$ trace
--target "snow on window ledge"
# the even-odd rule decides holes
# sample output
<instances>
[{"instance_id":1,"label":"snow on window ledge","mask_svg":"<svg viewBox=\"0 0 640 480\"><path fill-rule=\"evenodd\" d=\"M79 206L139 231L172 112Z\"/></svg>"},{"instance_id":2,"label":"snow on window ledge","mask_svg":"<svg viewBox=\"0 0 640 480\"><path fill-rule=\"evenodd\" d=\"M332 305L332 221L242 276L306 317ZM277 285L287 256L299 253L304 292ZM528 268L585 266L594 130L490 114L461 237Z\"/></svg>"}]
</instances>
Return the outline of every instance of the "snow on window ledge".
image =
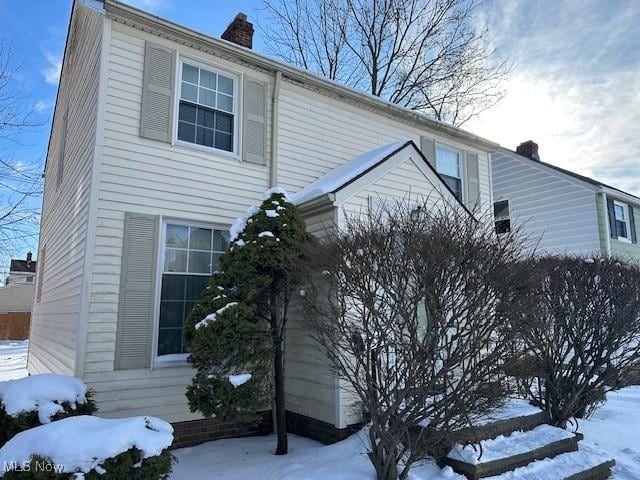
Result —
<instances>
[{"instance_id":1,"label":"snow on window ledge","mask_svg":"<svg viewBox=\"0 0 640 480\"><path fill-rule=\"evenodd\" d=\"M154 360L154 367L160 368L171 367L185 366L189 365L187 361L188 354L166 354L157 356Z\"/></svg>"}]
</instances>

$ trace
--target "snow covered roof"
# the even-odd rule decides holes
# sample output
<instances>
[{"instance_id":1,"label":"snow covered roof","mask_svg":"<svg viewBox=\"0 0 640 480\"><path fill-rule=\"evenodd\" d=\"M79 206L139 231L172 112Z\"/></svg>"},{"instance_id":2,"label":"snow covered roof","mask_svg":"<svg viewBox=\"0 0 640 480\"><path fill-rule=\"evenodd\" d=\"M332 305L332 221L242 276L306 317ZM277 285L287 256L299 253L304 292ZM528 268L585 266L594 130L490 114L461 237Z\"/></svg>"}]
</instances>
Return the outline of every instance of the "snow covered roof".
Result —
<instances>
[{"instance_id":1,"label":"snow covered roof","mask_svg":"<svg viewBox=\"0 0 640 480\"><path fill-rule=\"evenodd\" d=\"M348 162L328 172L317 180L291 196L292 202L298 206L326 194L335 192L378 165L400 150L413 143L411 140L393 142L357 156Z\"/></svg>"}]
</instances>

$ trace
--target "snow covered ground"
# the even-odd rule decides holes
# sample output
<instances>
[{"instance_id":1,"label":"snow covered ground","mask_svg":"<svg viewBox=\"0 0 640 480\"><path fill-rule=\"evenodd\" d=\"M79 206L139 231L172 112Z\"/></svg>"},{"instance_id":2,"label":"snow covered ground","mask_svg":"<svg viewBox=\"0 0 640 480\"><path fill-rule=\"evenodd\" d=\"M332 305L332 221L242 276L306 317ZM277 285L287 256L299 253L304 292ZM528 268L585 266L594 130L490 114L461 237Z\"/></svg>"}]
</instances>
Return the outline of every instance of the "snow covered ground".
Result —
<instances>
[{"instance_id":1,"label":"snow covered ground","mask_svg":"<svg viewBox=\"0 0 640 480\"><path fill-rule=\"evenodd\" d=\"M26 363L27 365L28 340L19 341L5 340L0 340L0 381L9 380L20 378L27 376Z\"/></svg>"},{"instance_id":2,"label":"snow covered ground","mask_svg":"<svg viewBox=\"0 0 640 480\"><path fill-rule=\"evenodd\" d=\"M591 446L607 454L616 460L613 479L618 480L640 480L640 386L632 386L607 395L607 403L597 411L591 419L579 421L579 431L584 434L584 439L581 443Z\"/></svg>"},{"instance_id":3,"label":"snow covered ground","mask_svg":"<svg viewBox=\"0 0 640 480\"><path fill-rule=\"evenodd\" d=\"M276 443L274 436L254 437L214 441L198 446L174 451L178 461L170 480L241 480L257 478L261 480L351 480L374 479L375 473L366 455L365 438L361 433L328 447L314 441L294 435L289 435L289 455L276 457L273 453ZM434 480L465 479L455 473L448 467L443 471L431 463L415 467L410 476L411 480Z\"/></svg>"},{"instance_id":4,"label":"snow covered ground","mask_svg":"<svg viewBox=\"0 0 640 480\"><path fill-rule=\"evenodd\" d=\"M171 480L237 480L249 478L259 478L263 480L350 480L375 479L374 472L366 455L365 439L361 433L331 446L324 446L314 441L293 435L289 435L290 455L276 457L273 453L275 446L275 436L270 436L216 441L190 448L180 449L173 451L179 461L175 468ZM594 448L616 459L613 480L639 480L640 474L640 386L633 386L608 395L608 402L597 411L592 419L579 421L579 430L586 436L581 443ZM28 343L27 341L0 341L0 381L27 376L26 366ZM449 469L441 470L433 464L415 466L410 475L411 480L437 480L464 479Z\"/></svg>"},{"instance_id":5,"label":"snow covered ground","mask_svg":"<svg viewBox=\"0 0 640 480\"><path fill-rule=\"evenodd\" d=\"M314 441L293 435L289 435L290 449L289 455L277 457L273 455L275 436L258 437L214 441L191 448L179 449L174 452L179 461L174 470L171 480L237 480L251 478L268 480L374 480L375 474L366 455L365 438L361 433L331 446L324 446ZM634 386L609 394L607 403L597 411L592 419L579 421L579 429L586 437L581 443L615 459L617 463L612 480L640 480L640 386ZM449 469L442 470L430 463L413 468L410 480L420 480L465 479Z\"/></svg>"}]
</instances>

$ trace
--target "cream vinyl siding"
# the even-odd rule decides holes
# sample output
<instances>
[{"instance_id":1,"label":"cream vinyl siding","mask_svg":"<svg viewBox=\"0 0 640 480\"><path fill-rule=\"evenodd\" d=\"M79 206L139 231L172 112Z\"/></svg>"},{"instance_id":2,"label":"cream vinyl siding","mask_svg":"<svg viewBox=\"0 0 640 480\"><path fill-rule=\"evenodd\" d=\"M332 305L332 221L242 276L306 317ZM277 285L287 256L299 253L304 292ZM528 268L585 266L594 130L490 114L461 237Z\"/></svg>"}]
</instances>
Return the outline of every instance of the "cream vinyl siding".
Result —
<instances>
[{"instance_id":1,"label":"cream vinyl siding","mask_svg":"<svg viewBox=\"0 0 640 480\"><path fill-rule=\"evenodd\" d=\"M47 156L45 185L39 243L41 250L46 243L46 260L38 268L44 270L37 277L42 282L40 301L33 305L28 366L30 373L54 372L75 375L78 342L85 340L78 337L83 289L83 269L86 250L92 163L94 155L103 15L77 1L73 13L64 67L60 84L52 133ZM57 184L58 163L64 145L64 169L59 188ZM63 138L63 117L67 111L66 143Z\"/></svg>"},{"instance_id":2,"label":"cream vinyl siding","mask_svg":"<svg viewBox=\"0 0 640 480\"><path fill-rule=\"evenodd\" d=\"M273 77L233 62L134 29L122 24L110 21L110 36L104 96L104 126L100 140L102 151L96 186L95 251L90 260L92 272L90 280L86 350L83 367L85 381L95 390L101 416L119 416L141 414L156 415L173 422L194 419L200 416L189 412L185 392L194 371L186 364L114 372L115 351L125 212L130 212L189 222L201 222L225 228L250 205L260 203L262 192L269 187L269 157L266 166L243 162L234 157L198 148L174 145L143 138L139 134L145 40L177 51L178 58L189 58L234 72L244 78L250 77L267 84L267 133L270 129ZM280 94L279 158L278 183L293 193L328 171L358 154L399 138L413 138L417 143L424 132L408 125L283 81ZM318 407L326 421L336 422L335 402L331 403L330 395L336 396L336 389L319 378L317 395L304 378L315 381L316 371L303 368L304 362L315 362L314 354L305 351L306 339L292 335L291 352L298 348L302 364L288 368L288 376L299 379L288 388L288 403L294 411L311 411L303 395L310 395L325 407ZM490 206L489 169L486 153L479 151L483 201ZM324 222L309 218L309 230L318 234ZM447 143L463 148L469 147L447 139ZM266 152L271 152L268 136Z\"/></svg>"},{"instance_id":3,"label":"cream vinyl siding","mask_svg":"<svg viewBox=\"0 0 640 480\"><path fill-rule=\"evenodd\" d=\"M499 151L492 154L493 162L493 178L494 196L496 201L508 198L512 225L521 227L529 238L532 246L536 245L540 253L564 253L580 255L590 255L601 251L596 204L596 190L583 185L582 182L514 154Z\"/></svg>"},{"instance_id":4,"label":"cream vinyl siding","mask_svg":"<svg viewBox=\"0 0 640 480\"><path fill-rule=\"evenodd\" d=\"M488 154L450 138L445 138L396 120L312 91L286 81L282 85L279 102L279 117L278 172L279 184L291 192L296 192L337 166L350 160L357 155L398 140L413 140L417 146L421 145L421 134L461 150L471 149L478 154L480 198L482 211L489 209L493 203L490 184L490 172Z\"/></svg>"},{"instance_id":5,"label":"cream vinyl siding","mask_svg":"<svg viewBox=\"0 0 640 480\"><path fill-rule=\"evenodd\" d=\"M85 370L85 380L94 389L101 414L108 416L117 416L141 414L157 415L169 421L183 421L200 417L189 412L185 391L194 371L185 363L148 369L114 371L116 334L125 211L159 216L163 218L206 223L226 228L251 204L259 202L263 191L268 188L268 167L242 162L235 158L200 149L176 146L140 137L139 130L145 39L177 50L181 54L206 62L268 82L270 78L232 64L139 32L119 24L112 23L108 68L104 122L103 154L99 178L95 253L93 258Z\"/></svg>"}]
</instances>

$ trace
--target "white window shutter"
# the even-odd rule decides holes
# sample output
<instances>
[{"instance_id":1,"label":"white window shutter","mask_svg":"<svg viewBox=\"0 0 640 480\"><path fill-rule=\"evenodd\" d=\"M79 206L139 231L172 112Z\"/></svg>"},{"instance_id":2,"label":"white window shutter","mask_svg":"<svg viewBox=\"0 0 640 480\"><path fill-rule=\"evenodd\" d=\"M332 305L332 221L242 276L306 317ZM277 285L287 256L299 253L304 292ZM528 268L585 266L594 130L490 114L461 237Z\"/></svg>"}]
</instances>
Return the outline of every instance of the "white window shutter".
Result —
<instances>
[{"instance_id":1,"label":"white window shutter","mask_svg":"<svg viewBox=\"0 0 640 480\"><path fill-rule=\"evenodd\" d=\"M171 139L171 131L173 112L173 100L175 79L176 51L160 46L146 41L145 52L142 99L140 127L140 136L151 139L169 143Z\"/></svg>"},{"instance_id":2,"label":"white window shutter","mask_svg":"<svg viewBox=\"0 0 640 480\"><path fill-rule=\"evenodd\" d=\"M435 143L434 139L422 136L420 138L420 147L422 152L425 156L430 164L435 168L436 166L436 158Z\"/></svg>"},{"instance_id":3,"label":"white window shutter","mask_svg":"<svg viewBox=\"0 0 640 480\"><path fill-rule=\"evenodd\" d=\"M245 78L244 84L243 133L243 139L242 156L244 161L261 165L266 165L267 111L267 87L265 83L249 78Z\"/></svg>"},{"instance_id":4,"label":"white window shutter","mask_svg":"<svg viewBox=\"0 0 640 480\"><path fill-rule=\"evenodd\" d=\"M480 188L479 171L478 154L471 152L466 152L465 156L466 162L466 177L465 181L466 191L466 204L469 209L473 211L480 206Z\"/></svg>"},{"instance_id":5,"label":"white window shutter","mask_svg":"<svg viewBox=\"0 0 640 480\"><path fill-rule=\"evenodd\" d=\"M157 249L159 230L159 217L126 212L125 219L120 294L119 303L115 365L115 369L126 369L149 368L151 364L151 357L154 319L155 277L158 256Z\"/></svg>"}]
</instances>

